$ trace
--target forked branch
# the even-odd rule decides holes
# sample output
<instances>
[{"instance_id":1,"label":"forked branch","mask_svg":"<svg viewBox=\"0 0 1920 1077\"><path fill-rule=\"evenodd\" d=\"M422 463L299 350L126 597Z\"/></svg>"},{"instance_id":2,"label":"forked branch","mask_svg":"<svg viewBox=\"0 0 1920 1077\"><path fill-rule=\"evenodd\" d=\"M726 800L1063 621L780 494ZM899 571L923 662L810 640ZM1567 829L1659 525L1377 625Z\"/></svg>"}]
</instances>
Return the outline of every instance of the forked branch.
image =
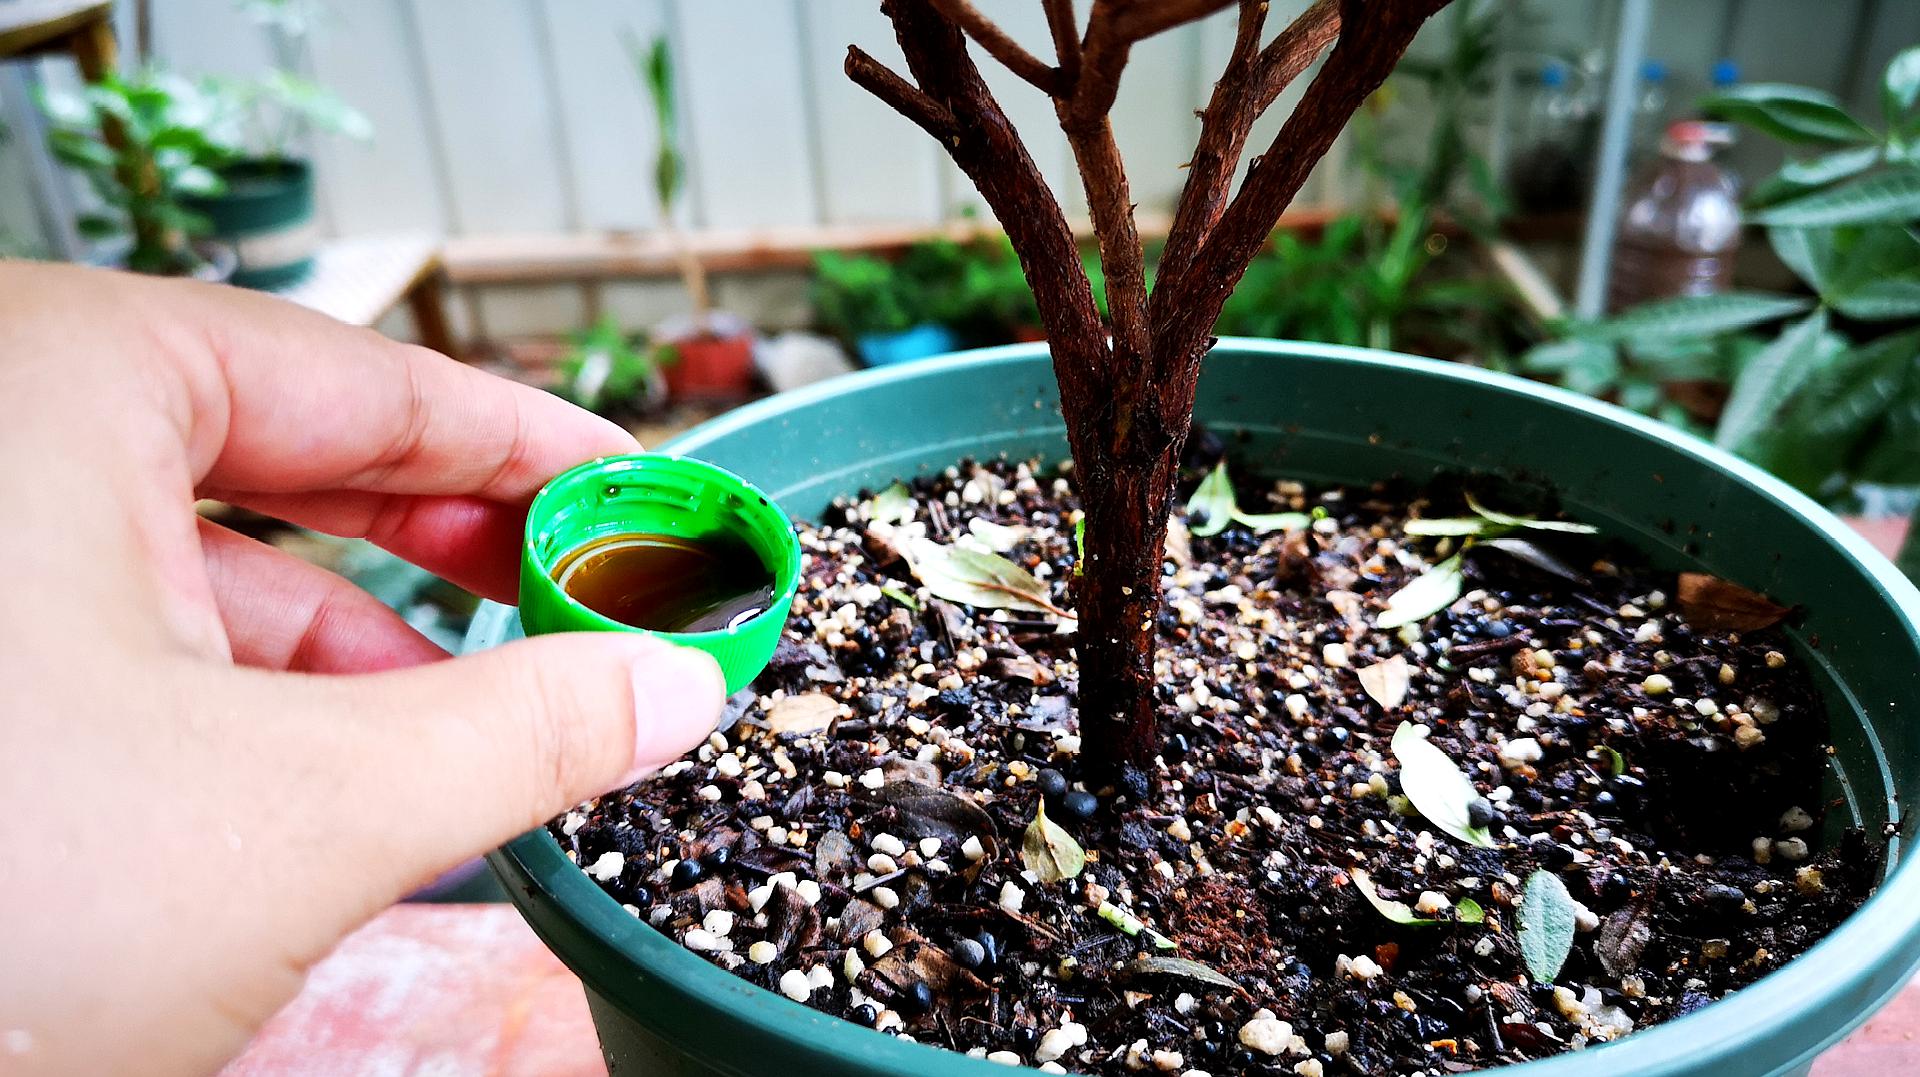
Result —
<instances>
[{"instance_id":1,"label":"forked branch","mask_svg":"<svg viewBox=\"0 0 1920 1077\"><path fill-rule=\"evenodd\" d=\"M1361 102L1382 82L1422 21L1446 0L1320 0L1263 49L1266 0L1241 0L1235 47L1202 115L1202 129L1151 298L1128 183L1110 116L1131 47L1145 37L1220 10L1234 0L1093 0L1085 30L1076 37L1072 0L1042 0L1058 66L1049 66L993 25L967 0L881 0L911 71L912 82L854 48L846 65L851 78L934 135L985 197L1019 256L1046 330L1086 517L1084 556L1089 568L1075 585L1081 726L1089 774L1110 775L1123 766L1150 766L1158 750L1153 654L1164 542L1203 357L1222 304L1308 173ZM1049 93L1081 175L1105 272L1111 331L1102 322L1076 246L1057 200L967 53L969 38L1023 79ZM1264 157L1255 161L1236 196L1231 188L1252 124L1335 39L1334 50Z\"/></svg>"}]
</instances>

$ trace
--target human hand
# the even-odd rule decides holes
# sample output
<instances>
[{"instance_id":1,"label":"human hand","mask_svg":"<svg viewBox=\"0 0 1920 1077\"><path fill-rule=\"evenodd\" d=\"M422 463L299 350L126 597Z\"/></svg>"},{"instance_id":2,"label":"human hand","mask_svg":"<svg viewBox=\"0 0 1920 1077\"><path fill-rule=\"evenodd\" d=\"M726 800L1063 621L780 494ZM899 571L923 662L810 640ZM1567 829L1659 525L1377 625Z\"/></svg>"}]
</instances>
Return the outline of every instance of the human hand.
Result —
<instances>
[{"instance_id":1,"label":"human hand","mask_svg":"<svg viewBox=\"0 0 1920 1077\"><path fill-rule=\"evenodd\" d=\"M708 656L624 633L549 636L454 661L370 597L324 571L196 517L194 498L213 496L335 534L362 536L485 597L512 599L525 504L545 479L582 459L636 448L619 428L549 396L256 293L75 268L0 263L0 503L7 524L0 531L0 701L0 1069L93 1073L211 1071L299 989L306 969L352 928L441 871L695 746L715 724L724 688Z\"/></svg>"}]
</instances>

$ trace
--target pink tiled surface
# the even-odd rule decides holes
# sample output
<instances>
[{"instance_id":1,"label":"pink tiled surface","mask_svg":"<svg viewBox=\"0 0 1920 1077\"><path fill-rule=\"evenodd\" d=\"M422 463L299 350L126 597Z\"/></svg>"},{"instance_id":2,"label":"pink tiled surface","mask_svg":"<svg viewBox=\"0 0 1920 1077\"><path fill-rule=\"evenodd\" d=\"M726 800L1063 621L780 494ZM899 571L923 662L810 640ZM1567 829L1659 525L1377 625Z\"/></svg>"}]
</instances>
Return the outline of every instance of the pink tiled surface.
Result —
<instances>
[{"instance_id":1,"label":"pink tiled surface","mask_svg":"<svg viewBox=\"0 0 1920 1077\"><path fill-rule=\"evenodd\" d=\"M503 905L403 905L391 909L350 937L314 969L302 994L260 1032L245 1053L226 1068L226 1077L594 1077L605 1074L579 983L530 931L513 908ZM1920 986L1911 985L1884 1010L1816 1063L1813 1077L1879 1077L1920 1072ZM1854 524L1879 548L1891 555L1905 531L1903 521L1877 525Z\"/></svg>"},{"instance_id":2,"label":"pink tiled surface","mask_svg":"<svg viewBox=\"0 0 1920 1077\"><path fill-rule=\"evenodd\" d=\"M515 910L505 905L406 905L393 908L350 937L313 971L303 993L261 1031L245 1053L225 1070L226 1077L596 1077L605 1074L579 983L527 928ZM1909 986L1891 1005L1816 1063L1813 1077L1882 1077L1920 1072L1920 986Z\"/></svg>"}]
</instances>

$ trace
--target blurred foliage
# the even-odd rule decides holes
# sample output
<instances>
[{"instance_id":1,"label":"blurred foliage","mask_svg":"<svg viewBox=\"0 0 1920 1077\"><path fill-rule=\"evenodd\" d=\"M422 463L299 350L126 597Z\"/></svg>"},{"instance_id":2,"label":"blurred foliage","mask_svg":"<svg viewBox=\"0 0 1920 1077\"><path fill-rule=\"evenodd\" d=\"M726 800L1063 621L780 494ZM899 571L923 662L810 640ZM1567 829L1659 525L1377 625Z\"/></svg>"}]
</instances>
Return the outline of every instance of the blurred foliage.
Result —
<instances>
[{"instance_id":1,"label":"blurred foliage","mask_svg":"<svg viewBox=\"0 0 1920 1077\"><path fill-rule=\"evenodd\" d=\"M1707 112L1771 136L1802 154L1755 186L1748 200L1750 221L1766 228L1770 246L1810 293L1804 297L1743 293L1652 302L1600 321L1565 323L1557 340L1530 351L1523 365L1567 386L1696 428L1814 496L1843 504L1860 485L1920 487L1920 235L1920 45L1898 54L1883 74L1880 129L1849 114L1828 94L1778 83L1741 85L1706 99ZM1677 407L1669 387L1686 381L1723 385L1727 399L1709 431ZM1920 549L1910 546L1903 565L1920 564Z\"/></svg>"},{"instance_id":2,"label":"blurred foliage","mask_svg":"<svg viewBox=\"0 0 1920 1077\"><path fill-rule=\"evenodd\" d=\"M124 240L126 266L139 272L184 275L201 263L189 241L209 229L206 219L185 206L188 199L217 195L226 188L216 169L236 158L232 146L214 135L221 106L201 84L155 68L112 76L74 92L44 92L39 103L49 123L49 148L55 158L82 176L100 202L100 209L80 215L76 225L83 236L93 240Z\"/></svg>"},{"instance_id":3,"label":"blurred foliage","mask_svg":"<svg viewBox=\"0 0 1920 1077\"><path fill-rule=\"evenodd\" d=\"M638 412L665 398L661 370L678 359L672 345L652 345L644 333L627 333L611 315L604 315L591 326L570 335L568 347L556 364L560 376L554 392L574 403L601 414Z\"/></svg>"},{"instance_id":4,"label":"blurred foliage","mask_svg":"<svg viewBox=\"0 0 1920 1077\"><path fill-rule=\"evenodd\" d=\"M924 323L946 326L971 345L1005 342L1039 326L1038 310L1014 250L1003 234L994 233L965 243L944 238L916 243L896 259L823 251L814 257L813 304L821 326L847 339L902 332Z\"/></svg>"},{"instance_id":5,"label":"blurred foliage","mask_svg":"<svg viewBox=\"0 0 1920 1077\"><path fill-rule=\"evenodd\" d=\"M1277 233L1269 251L1256 258L1223 309L1217 330L1222 334L1277 337L1383 348L1403 348L1504 366L1515 343L1521 341L1521 320L1506 285L1467 260L1440 227L1442 221L1477 239L1490 239L1507 204L1487 162L1473 149L1466 130L1468 108L1489 91L1500 13L1497 7L1460 3L1450 9L1446 50L1433 60L1403 60L1389 84L1368 102L1353 130L1360 165L1391 194L1393 213L1384 215L1370 207L1332 222L1315 238ZM1400 162L1385 151L1402 139L1383 134L1400 96L1411 93L1432 105L1431 123L1418 159Z\"/></svg>"}]
</instances>

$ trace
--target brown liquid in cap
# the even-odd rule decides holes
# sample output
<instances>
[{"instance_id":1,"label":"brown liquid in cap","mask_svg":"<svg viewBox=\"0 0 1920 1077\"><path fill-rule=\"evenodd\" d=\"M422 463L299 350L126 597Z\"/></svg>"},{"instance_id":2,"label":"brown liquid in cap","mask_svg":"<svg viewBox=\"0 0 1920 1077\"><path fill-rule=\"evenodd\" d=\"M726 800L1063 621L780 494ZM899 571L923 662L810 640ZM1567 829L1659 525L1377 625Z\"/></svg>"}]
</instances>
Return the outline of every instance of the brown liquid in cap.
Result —
<instances>
[{"instance_id":1,"label":"brown liquid in cap","mask_svg":"<svg viewBox=\"0 0 1920 1077\"><path fill-rule=\"evenodd\" d=\"M723 629L745 621L770 607L775 579L757 552L737 537L720 533L695 539L652 533L622 533L606 536L571 551L556 564L551 575L568 595L601 615L637 628L665 632L696 632Z\"/></svg>"}]
</instances>

